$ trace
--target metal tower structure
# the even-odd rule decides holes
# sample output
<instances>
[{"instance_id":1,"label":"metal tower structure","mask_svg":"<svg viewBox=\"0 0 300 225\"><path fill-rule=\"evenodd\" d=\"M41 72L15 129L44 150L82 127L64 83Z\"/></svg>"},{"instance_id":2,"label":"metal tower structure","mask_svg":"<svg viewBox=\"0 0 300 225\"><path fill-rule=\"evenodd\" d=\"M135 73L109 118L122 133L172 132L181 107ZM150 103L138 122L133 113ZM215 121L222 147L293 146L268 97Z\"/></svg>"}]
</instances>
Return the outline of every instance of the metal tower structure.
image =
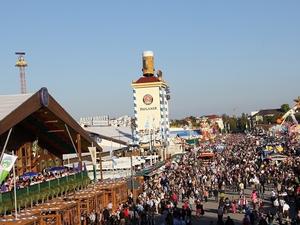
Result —
<instances>
[{"instance_id":1,"label":"metal tower structure","mask_svg":"<svg viewBox=\"0 0 300 225\"><path fill-rule=\"evenodd\" d=\"M27 62L25 60L24 55L25 57L25 52L17 52L15 53L18 57L17 61L15 65L15 66L19 68L20 74L21 93L22 94L26 94L27 90L26 89L26 84L25 71L25 67L27 67Z\"/></svg>"}]
</instances>

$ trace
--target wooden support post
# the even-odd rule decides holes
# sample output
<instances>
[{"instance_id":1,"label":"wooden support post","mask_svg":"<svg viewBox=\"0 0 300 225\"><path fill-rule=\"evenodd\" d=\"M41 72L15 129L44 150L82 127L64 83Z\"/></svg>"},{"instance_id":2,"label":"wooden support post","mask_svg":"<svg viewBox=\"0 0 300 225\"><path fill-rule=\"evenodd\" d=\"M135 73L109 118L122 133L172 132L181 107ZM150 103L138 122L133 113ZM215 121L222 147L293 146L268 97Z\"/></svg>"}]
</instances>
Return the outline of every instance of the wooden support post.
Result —
<instances>
[{"instance_id":1,"label":"wooden support post","mask_svg":"<svg viewBox=\"0 0 300 225\"><path fill-rule=\"evenodd\" d=\"M100 180L103 181L103 177L102 164L102 151L98 154L100 154Z\"/></svg>"},{"instance_id":2,"label":"wooden support post","mask_svg":"<svg viewBox=\"0 0 300 225\"><path fill-rule=\"evenodd\" d=\"M111 190L112 188L111 192L112 190L112 198L113 210L115 210L117 205L116 196L116 190L115 186L112 186Z\"/></svg>"},{"instance_id":3,"label":"wooden support post","mask_svg":"<svg viewBox=\"0 0 300 225\"><path fill-rule=\"evenodd\" d=\"M81 214L80 205L80 201L81 200L77 201L77 212L78 216L77 214L78 217L77 218L78 224L81 224Z\"/></svg>"},{"instance_id":4,"label":"wooden support post","mask_svg":"<svg viewBox=\"0 0 300 225\"><path fill-rule=\"evenodd\" d=\"M80 171L82 171L82 156L81 152L82 154L81 147L81 138L80 134L77 134L77 148L79 160L78 164L79 166Z\"/></svg>"}]
</instances>

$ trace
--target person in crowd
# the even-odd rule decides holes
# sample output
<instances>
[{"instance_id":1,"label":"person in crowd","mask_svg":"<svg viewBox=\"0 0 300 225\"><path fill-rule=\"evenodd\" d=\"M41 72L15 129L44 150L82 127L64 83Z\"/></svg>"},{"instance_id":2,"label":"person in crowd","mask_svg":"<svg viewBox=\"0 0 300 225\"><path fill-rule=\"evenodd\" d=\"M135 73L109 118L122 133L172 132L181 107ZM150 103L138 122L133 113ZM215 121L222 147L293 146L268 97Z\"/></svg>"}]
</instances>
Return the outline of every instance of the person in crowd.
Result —
<instances>
[{"instance_id":1,"label":"person in crowd","mask_svg":"<svg viewBox=\"0 0 300 225\"><path fill-rule=\"evenodd\" d=\"M234 221L232 220L230 216L228 216L226 221L225 224L226 225L235 225Z\"/></svg>"}]
</instances>

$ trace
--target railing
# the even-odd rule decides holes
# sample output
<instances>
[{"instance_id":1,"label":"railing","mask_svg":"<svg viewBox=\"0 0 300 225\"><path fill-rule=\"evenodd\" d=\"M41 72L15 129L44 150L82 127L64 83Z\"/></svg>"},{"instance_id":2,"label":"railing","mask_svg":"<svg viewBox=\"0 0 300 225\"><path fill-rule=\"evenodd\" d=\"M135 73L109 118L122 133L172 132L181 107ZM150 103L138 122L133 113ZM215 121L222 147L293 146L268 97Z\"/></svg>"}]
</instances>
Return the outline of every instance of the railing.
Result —
<instances>
[{"instance_id":1,"label":"railing","mask_svg":"<svg viewBox=\"0 0 300 225\"><path fill-rule=\"evenodd\" d=\"M86 170L82 172L78 173L37 184L20 189L17 190L17 204L18 208L26 207L31 206L35 203L40 201L44 202L45 199L53 198L58 196L87 186L90 182L88 175ZM9 192L0 193L0 214L5 213L14 209L14 192L13 190Z\"/></svg>"},{"instance_id":2,"label":"railing","mask_svg":"<svg viewBox=\"0 0 300 225\"><path fill-rule=\"evenodd\" d=\"M142 170L136 172L135 175L136 176L146 176L152 172L153 171L159 168L165 164L165 161L160 161L158 162L152 166L149 167Z\"/></svg>"}]
</instances>

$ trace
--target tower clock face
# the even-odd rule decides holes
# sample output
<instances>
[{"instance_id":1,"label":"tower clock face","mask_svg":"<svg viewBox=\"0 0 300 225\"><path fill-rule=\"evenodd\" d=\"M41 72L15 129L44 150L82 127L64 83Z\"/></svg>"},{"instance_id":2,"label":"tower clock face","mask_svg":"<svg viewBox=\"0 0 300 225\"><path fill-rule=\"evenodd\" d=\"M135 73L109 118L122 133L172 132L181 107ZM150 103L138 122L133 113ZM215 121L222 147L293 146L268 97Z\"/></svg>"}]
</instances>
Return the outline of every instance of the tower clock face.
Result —
<instances>
[{"instance_id":1,"label":"tower clock face","mask_svg":"<svg viewBox=\"0 0 300 225\"><path fill-rule=\"evenodd\" d=\"M150 94L146 94L143 98L143 100L144 104L148 105L152 104L153 100L153 98Z\"/></svg>"}]
</instances>

